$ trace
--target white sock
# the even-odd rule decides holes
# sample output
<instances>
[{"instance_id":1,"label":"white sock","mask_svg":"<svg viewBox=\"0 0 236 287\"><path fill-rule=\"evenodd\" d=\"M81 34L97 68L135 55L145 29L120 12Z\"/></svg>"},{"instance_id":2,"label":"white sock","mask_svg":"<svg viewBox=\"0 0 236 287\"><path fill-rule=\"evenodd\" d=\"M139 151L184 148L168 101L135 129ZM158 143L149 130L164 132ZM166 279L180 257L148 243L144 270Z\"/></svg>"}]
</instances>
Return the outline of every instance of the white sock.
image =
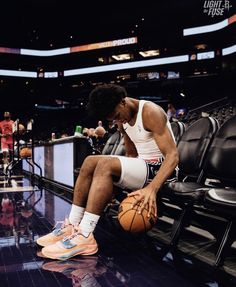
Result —
<instances>
[{"instance_id":1,"label":"white sock","mask_svg":"<svg viewBox=\"0 0 236 287\"><path fill-rule=\"evenodd\" d=\"M87 237L89 234L93 232L95 228L100 217L99 215L93 214L86 211L85 211L84 215L80 223L80 229L83 235Z\"/></svg>"},{"instance_id":2,"label":"white sock","mask_svg":"<svg viewBox=\"0 0 236 287\"><path fill-rule=\"evenodd\" d=\"M72 204L71 210L69 216L69 222L74 225L78 225L83 217L85 208L83 207L78 206L74 204Z\"/></svg>"}]
</instances>

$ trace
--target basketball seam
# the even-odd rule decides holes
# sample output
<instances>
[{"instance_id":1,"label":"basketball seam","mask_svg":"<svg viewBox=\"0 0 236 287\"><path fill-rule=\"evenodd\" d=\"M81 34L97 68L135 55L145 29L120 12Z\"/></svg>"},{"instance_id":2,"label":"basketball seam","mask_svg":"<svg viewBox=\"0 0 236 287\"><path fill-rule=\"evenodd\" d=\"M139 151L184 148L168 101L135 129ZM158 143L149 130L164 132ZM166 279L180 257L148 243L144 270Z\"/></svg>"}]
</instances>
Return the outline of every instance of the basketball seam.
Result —
<instances>
[{"instance_id":1,"label":"basketball seam","mask_svg":"<svg viewBox=\"0 0 236 287\"><path fill-rule=\"evenodd\" d=\"M147 232L147 229L146 222L145 222L143 214L141 214L143 222L145 228L145 232Z\"/></svg>"},{"instance_id":2,"label":"basketball seam","mask_svg":"<svg viewBox=\"0 0 236 287\"><path fill-rule=\"evenodd\" d=\"M134 219L137 213L137 210L135 210L135 212L133 216L133 218L131 222L129 231L131 232L133 223L134 221Z\"/></svg>"},{"instance_id":3,"label":"basketball seam","mask_svg":"<svg viewBox=\"0 0 236 287\"><path fill-rule=\"evenodd\" d=\"M130 211L131 210L133 209L129 209L125 211L121 214L120 218L119 215L118 213L118 218L121 219L123 215Z\"/></svg>"},{"instance_id":4,"label":"basketball seam","mask_svg":"<svg viewBox=\"0 0 236 287\"><path fill-rule=\"evenodd\" d=\"M128 230L126 231L132 232L132 227L135 220L135 216L138 215L138 208L140 208L141 202L140 202L134 206L137 208L131 208L125 211L119 216L119 212L118 215L119 222L120 221L121 221L123 216L124 215L128 212L130 212L130 210L134 210L134 214L130 222L130 225ZM150 229L147 230L147 227L145 219L143 214L141 213L140 215L142 216L142 220L145 232L146 232ZM123 203L124 205L129 204L133 205L133 202L128 202L130 201ZM142 209L147 211L145 212L149 212L149 209L145 207ZM152 217L156 218L155 217L152 209L151 213ZM133 196L134 199L136 199L136 196ZM120 203L122 206L122 202ZM121 226L122 226L121 222L120 222Z\"/></svg>"},{"instance_id":5,"label":"basketball seam","mask_svg":"<svg viewBox=\"0 0 236 287\"><path fill-rule=\"evenodd\" d=\"M119 213L118 215L118 219L121 220L122 216L126 214L128 212L133 209L135 212L133 216L133 220L132 218L130 225L129 232L131 232L132 226L135 216L137 212L138 211L132 208L130 209L129 209L122 213L122 214L119 218ZM139 206L138 204L137 209Z\"/></svg>"}]
</instances>

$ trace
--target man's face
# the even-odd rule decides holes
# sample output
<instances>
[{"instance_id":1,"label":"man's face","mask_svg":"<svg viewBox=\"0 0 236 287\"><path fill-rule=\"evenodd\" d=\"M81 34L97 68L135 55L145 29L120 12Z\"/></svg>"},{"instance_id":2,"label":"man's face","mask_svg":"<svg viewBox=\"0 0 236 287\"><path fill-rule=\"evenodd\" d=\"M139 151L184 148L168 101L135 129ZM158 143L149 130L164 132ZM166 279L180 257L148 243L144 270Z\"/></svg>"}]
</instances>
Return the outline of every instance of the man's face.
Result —
<instances>
[{"instance_id":1,"label":"man's face","mask_svg":"<svg viewBox=\"0 0 236 287\"><path fill-rule=\"evenodd\" d=\"M5 120L6 119L10 119L10 113L9 112L5 112L4 115Z\"/></svg>"},{"instance_id":2,"label":"man's face","mask_svg":"<svg viewBox=\"0 0 236 287\"><path fill-rule=\"evenodd\" d=\"M123 99L116 107L114 110L114 112L106 119L111 122L112 121L118 122L124 124L130 120L130 114L125 99Z\"/></svg>"}]
</instances>

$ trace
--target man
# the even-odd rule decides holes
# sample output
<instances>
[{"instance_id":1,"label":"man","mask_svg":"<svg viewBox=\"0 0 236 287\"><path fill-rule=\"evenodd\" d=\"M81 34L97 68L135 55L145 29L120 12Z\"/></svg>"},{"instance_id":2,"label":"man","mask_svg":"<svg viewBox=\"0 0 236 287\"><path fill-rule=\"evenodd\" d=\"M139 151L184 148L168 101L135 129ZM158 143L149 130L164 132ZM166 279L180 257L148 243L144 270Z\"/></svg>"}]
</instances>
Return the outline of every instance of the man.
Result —
<instances>
[{"instance_id":1,"label":"man","mask_svg":"<svg viewBox=\"0 0 236 287\"><path fill-rule=\"evenodd\" d=\"M108 133L103 126L98 126L95 128L94 135L95 133L94 144L94 149L99 153L97 154L101 154L104 147L108 139L109 135Z\"/></svg>"},{"instance_id":2,"label":"man","mask_svg":"<svg viewBox=\"0 0 236 287\"><path fill-rule=\"evenodd\" d=\"M13 135L12 126L14 122L15 121L11 120L11 116L10 112L6 111L5 113L4 111L4 120L0 122L0 129L1 143L1 147L3 154L3 159L4 165L7 165L9 163L8 156L9 154L10 161L12 156L13 150Z\"/></svg>"},{"instance_id":3,"label":"man","mask_svg":"<svg viewBox=\"0 0 236 287\"><path fill-rule=\"evenodd\" d=\"M163 183L170 177L175 177L175 172L178 162L178 154L172 131L165 112L161 107L151 102L138 100L127 96L126 90L122 87L116 85L106 84L97 87L90 93L89 102L89 111L101 119L105 118L110 121L116 120L120 130L124 134L124 138L126 151L126 156L106 156L102 155L88 156L84 161L75 185L73 202L71 211L69 217L69 223L67 222L60 228L55 230L49 234L38 239L37 244L45 246L42 251L45 257L56 259L63 260L79 254L84 255L93 254L97 252L98 248L93 233L100 216L106 206L112 200L113 184L122 188L127 188L133 191L128 196L139 195L134 205L141 202L140 213L147 206L150 214L153 207L157 217L156 196Z\"/></svg>"},{"instance_id":4,"label":"man","mask_svg":"<svg viewBox=\"0 0 236 287\"><path fill-rule=\"evenodd\" d=\"M171 103L169 103L168 106L167 113L167 117L170 122L173 122L171 121L176 120L176 110L173 104Z\"/></svg>"}]
</instances>

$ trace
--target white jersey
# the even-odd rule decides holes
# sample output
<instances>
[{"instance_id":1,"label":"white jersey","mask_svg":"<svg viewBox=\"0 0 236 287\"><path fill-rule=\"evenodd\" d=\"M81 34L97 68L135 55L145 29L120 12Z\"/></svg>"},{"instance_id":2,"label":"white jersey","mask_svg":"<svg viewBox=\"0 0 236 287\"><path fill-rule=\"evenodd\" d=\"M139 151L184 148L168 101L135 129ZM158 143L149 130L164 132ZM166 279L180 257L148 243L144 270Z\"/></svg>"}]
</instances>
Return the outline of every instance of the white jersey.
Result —
<instances>
[{"instance_id":1,"label":"white jersey","mask_svg":"<svg viewBox=\"0 0 236 287\"><path fill-rule=\"evenodd\" d=\"M132 126L127 123L126 122L123 126L126 132L135 145L138 153L138 157L143 159L146 160L159 160L164 157L163 156L155 140L154 141L153 133L148 131L144 129L142 117L142 113L144 104L149 101L141 100L139 102L139 107L135 124ZM170 123L167 118L167 125L170 130L171 133L174 140L175 142L175 140Z\"/></svg>"}]
</instances>

